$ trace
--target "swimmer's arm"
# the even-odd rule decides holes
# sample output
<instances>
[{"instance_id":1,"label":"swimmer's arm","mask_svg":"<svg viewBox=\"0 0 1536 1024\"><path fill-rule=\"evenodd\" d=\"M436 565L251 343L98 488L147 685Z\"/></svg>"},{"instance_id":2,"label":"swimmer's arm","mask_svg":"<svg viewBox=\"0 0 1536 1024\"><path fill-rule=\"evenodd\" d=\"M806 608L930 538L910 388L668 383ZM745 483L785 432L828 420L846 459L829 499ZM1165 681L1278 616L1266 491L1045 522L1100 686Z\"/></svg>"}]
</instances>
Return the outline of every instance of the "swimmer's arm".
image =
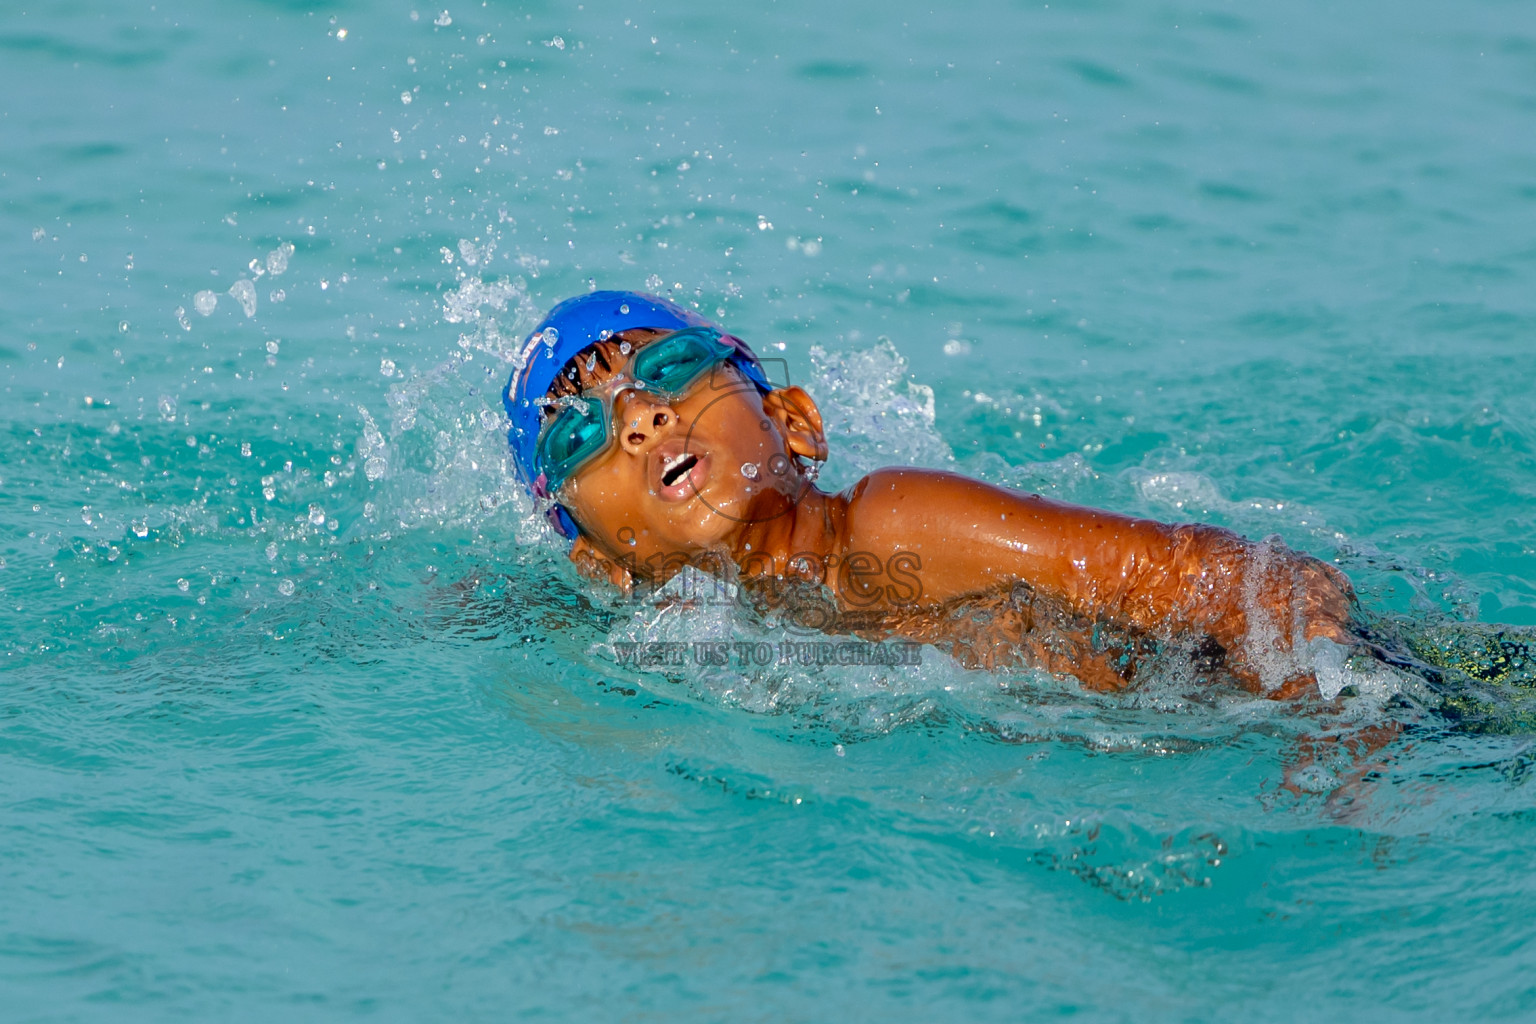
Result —
<instances>
[{"instance_id":1,"label":"swimmer's arm","mask_svg":"<svg viewBox=\"0 0 1536 1024\"><path fill-rule=\"evenodd\" d=\"M884 469L866 476L850 493L845 551L868 551L883 561L896 552L910 553L921 561L920 577L925 601L943 601L1022 580L1065 601L1079 613L1093 613L1137 595L1123 611L1132 620L1167 610L1148 606L1159 601L1143 594L1147 576L1173 570L1180 561L1172 526L1072 505L983 483L950 473L911 469Z\"/></svg>"},{"instance_id":2,"label":"swimmer's arm","mask_svg":"<svg viewBox=\"0 0 1536 1024\"><path fill-rule=\"evenodd\" d=\"M1302 614L1306 638L1319 635L1340 639L1347 637L1351 596L1347 580L1332 567L1281 548L1272 553L1284 571L1254 571L1256 546L1231 532L1210 526L1167 524L1059 502L936 471L891 468L868 475L850 494L844 551L864 551L883 561L900 551L919 559L923 600L942 601L1021 580L1059 598L1082 615L1107 618L1150 631L1166 628L1202 631L1230 648L1250 632L1245 607L1269 608L1288 624L1295 613Z\"/></svg>"}]
</instances>

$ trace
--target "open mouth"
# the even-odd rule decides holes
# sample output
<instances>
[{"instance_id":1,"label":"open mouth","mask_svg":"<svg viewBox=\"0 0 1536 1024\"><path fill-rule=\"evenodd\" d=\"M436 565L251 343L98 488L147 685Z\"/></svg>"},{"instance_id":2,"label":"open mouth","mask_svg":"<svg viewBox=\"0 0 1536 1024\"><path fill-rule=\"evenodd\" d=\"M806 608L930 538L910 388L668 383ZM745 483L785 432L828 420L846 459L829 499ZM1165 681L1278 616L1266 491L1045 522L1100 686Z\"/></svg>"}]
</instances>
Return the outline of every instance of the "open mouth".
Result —
<instances>
[{"instance_id":1,"label":"open mouth","mask_svg":"<svg viewBox=\"0 0 1536 1024\"><path fill-rule=\"evenodd\" d=\"M684 452L666 460L663 466L662 481L664 487L671 487L686 475L699 461L697 455L690 452Z\"/></svg>"},{"instance_id":2,"label":"open mouth","mask_svg":"<svg viewBox=\"0 0 1536 1024\"><path fill-rule=\"evenodd\" d=\"M651 453L651 464L647 472L651 493L667 503L685 502L695 498L708 479L710 473L711 455L695 445L690 452L689 439L678 437L667 440Z\"/></svg>"}]
</instances>

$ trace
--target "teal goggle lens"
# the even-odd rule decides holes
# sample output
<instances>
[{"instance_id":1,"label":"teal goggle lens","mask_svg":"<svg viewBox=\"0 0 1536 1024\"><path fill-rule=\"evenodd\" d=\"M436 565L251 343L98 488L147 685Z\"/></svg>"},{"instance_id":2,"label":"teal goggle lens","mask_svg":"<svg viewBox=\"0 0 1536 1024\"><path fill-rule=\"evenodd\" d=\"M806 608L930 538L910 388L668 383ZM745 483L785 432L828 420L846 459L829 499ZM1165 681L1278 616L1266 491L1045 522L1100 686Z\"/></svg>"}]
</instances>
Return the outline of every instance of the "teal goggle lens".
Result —
<instances>
[{"instance_id":1,"label":"teal goggle lens","mask_svg":"<svg viewBox=\"0 0 1536 1024\"><path fill-rule=\"evenodd\" d=\"M575 404L565 406L541 433L536 450L537 467L546 475L546 486L551 492L563 484L572 472L608 447L612 435L606 401L582 398Z\"/></svg>"},{"instance_id":2,"label":"teal goggle lens","mask_svg":"<svg viewBox=\"0 0 1536 1024\"><path fill-rule=\"evenodd\" d=\"M645 389L669 397L678 397L704 373L733 354L734 350L721 342L719 332L709 328L690 328L675 332L641 349L631 361L630 376Z\"/></svg>"},{"instance_id":3,"label":"teal goggle lens","mask_svg":"<svg viewBox=\"0 0 1536 1024\"><path fill-rule=\"evenodd\" d=\"M548 491L555 491L584 464L607 449L612 440L611 397L591 398L584 396L564 406L540 434L536 449L536 468L544 474ZM731 356L735 350L721 342L719 332L709 328L688 328L671 334L640 349L632 359L628 374L637 388L671 399L678 397L708 371Z\"/></svg>"}]
</instances>

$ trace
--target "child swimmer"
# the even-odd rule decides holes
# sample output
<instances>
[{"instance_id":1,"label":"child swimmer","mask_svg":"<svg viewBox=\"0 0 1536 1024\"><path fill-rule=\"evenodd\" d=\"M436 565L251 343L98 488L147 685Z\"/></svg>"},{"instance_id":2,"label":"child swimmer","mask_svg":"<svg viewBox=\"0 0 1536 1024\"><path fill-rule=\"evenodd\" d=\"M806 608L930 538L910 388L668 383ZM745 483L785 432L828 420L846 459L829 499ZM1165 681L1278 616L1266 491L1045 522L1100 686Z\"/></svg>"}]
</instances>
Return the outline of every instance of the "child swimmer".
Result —
<instances>
[{"instance_id":1,"label":"child swimmer","mask_svg":"<svg viewBox=\"0 0 1536 1024\"><path fill-rule=\"evenodd\" d=\"M1339 570L1273 542L1255 543L1216 526L1162 523L1054 501L931 469L879 469L838 494L816 487L817 470L829 454L819 409L799 386L774 387L748 345L691 311L656 296L603 290L563 301L531 332L504 394L512 452L523 480L570 546L569 557L583 573L630 590L639 579L657 585L687 565L731 573L766 604L781 602L803 584L831 603L831 613L816 620L824 629L932 643L975 667L1024 665L1075 677L1092 690L1119 690L1131 685L1154 657L1184 658L1195 675L1280 699L1318 692L1310 658L1298 656L1321 640L1359 646L1351 585Z\"/></svg>"}]
</instances>

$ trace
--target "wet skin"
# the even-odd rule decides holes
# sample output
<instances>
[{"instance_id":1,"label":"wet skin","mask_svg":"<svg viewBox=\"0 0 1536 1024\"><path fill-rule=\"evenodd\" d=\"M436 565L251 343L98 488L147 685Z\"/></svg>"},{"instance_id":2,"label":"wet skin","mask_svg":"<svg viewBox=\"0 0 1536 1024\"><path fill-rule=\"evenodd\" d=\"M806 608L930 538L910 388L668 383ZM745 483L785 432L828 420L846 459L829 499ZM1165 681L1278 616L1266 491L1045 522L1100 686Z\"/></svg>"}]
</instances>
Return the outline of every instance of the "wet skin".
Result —
<instances>
[{"instance_id":1,"label":"wet skin","mask_svg":"<svg viewBox=\"0 0 1536 1024\"><path fill-rule=\"evenodd\" d=\"M795 386L762 395L732 366L723 364L676 400L629 389L615 400L616 445L572 476L558 496L582 530L569 556L585 572L629 590L636 576L662 581L684 566L730 557L745 579L805 578L827 584L841 608L867 613L892 612L895 630L932 643L942 638L911 614L1024 584L1082 623L1110 624L1153 636L1201 635L1218 644L1228 673L1248 688L1282 698L1315 689L1310 673L1260 686L1260 660L1318 635L1349 644L1353 596L1347 579L1331 566L1281 547L1260 546L1214 526L1166 524L1058 502L938 471L906 468L878 469L841 494L819 491L806 467L828 457L820 413L810 395ZM1127 683L1124 673L1093 662L1095 654L1081 644L1063 664L1041 666L1071 672L1096 689L1115 689ZM600 371L578 382L586 389L613 375Z\"/></svg>"}]
</instances>

